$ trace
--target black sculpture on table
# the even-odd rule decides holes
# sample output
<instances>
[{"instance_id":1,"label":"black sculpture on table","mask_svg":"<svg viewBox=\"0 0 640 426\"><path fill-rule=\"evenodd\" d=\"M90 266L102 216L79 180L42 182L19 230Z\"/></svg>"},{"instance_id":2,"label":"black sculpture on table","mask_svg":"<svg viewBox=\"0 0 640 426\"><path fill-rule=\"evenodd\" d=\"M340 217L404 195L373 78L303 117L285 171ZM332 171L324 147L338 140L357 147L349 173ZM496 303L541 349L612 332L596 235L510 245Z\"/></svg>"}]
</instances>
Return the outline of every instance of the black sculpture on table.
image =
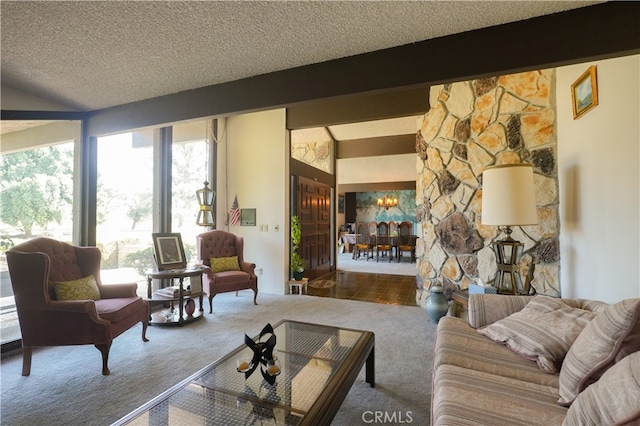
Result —
<instances>
[{"instance_id":1,"label":"black sculpture on table","mask_svg":"<svg viewBox=\"0 0 640 426\"><path fill-rule=\"evenodd\" d=\"M274 385L276 377L280 372L279 366L275 366L273 353L276 343L276 336L270 323L263 328L260 334L257 342L256 342L245 334L245 343L253 352L253 356L249 370L245 371L245 379L248 379L258 366L260 364L260 370L263 377L269 384ZM272 335L264 342L261 341L263 336L270 333ZM268 367L276 367L272 371Z\"/></svg>"}]
</instances>

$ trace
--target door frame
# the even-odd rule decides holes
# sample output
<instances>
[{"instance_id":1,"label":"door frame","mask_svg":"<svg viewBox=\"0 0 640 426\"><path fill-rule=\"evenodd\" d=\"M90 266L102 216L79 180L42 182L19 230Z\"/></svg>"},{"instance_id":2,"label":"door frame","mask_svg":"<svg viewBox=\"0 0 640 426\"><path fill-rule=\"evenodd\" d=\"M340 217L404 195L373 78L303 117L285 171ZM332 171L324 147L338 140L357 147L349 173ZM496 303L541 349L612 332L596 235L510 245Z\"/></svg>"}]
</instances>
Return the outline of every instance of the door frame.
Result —
<instances>
[{"instance_id":1,"label":"door frame","mask_svg":"<svg viewBox=\"0 0 640 426\"><path fill-rule=\"evenodd\" d=\"M330 255L330 271L336 271L336 255L337 251L336 246L337 242L336 225L336 208L337 204L336 185L336 176L318 169L303 162L290 158L290 216L298 215L298 206L297 189L299 177L310 179L329 186L331 190L330 199L331 208L330 209L330 242L331 246ZM290 258L291 252L291 244L289 244L288 259Z\"/></svg>"}]
</instances>

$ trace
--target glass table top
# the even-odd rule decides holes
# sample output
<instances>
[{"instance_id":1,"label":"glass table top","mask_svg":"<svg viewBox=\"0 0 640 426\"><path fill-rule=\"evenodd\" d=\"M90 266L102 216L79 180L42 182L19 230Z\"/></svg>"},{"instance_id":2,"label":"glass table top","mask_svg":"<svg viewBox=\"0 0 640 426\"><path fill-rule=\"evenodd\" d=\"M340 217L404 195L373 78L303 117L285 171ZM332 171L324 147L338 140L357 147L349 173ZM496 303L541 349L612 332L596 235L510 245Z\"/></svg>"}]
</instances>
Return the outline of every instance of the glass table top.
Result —
<instances>
[{"instance_id":1,"label":"glass table top","mask_svg":"<svg viewBox=\"0 0 640 426\"><path fill-rule=\"evenodd\" d=\"M274 354L280 364L281 371L272 386L263 379L259 366L248 378L237 370L237 361L242 360L251 360L253 353L245 344L224 357L203 369L124 418L116 424L140 425L196 424L255 424L296 425L300 423L313 404L318 400L345 361L367 332L285 320L273 327L276 340Z\"/></svg>"}]
</instances>

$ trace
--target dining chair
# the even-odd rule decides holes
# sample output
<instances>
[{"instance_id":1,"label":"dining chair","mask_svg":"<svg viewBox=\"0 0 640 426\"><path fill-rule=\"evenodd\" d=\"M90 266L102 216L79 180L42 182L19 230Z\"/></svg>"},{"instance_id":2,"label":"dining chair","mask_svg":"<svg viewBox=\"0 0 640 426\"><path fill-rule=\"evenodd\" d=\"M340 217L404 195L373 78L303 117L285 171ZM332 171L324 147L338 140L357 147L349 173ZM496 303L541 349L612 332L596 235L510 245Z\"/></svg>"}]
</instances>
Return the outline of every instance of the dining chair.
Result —
<instances>
[{"instance_id":1,"label":"dining chair","mask_svg":"<svg viewBox=\"0 0 640 426\"><path fill-rule=\"evenodd\" d=\"M399 224L399 232L397 246L396 250L397 260L398 264L402 257L402 252L410 252L410 262L415 262L415 241L416 237L413 234L413 222L404 221Z\"/></svg>"},{"instance_id":2,"label":"dining chair","mask_svg":"<svg viewBox=\"0 0 640 426\"><path fill-rule=\"evenodd\" d=\"M357 260L363 252L367 261L371 258L373 258L373 246L371 242L367 224L363 222L358 222L356 229L357 235L353 258ZM371 256L368 254L371 253Z\"/></svg>"},{"instance_id":3,"label":"dining chair","mask_svg":"<svg viewBox=\"0 0 640 426\"><path fill-rule=\"evenodd\" d=\"M385 253L388 257L390 263L391 259L391 247L389 235L389 224L383 221L378 223L377 225L376 260L378 263L380 255L385 256Z\"/></svg>"},{"instance_id":4,"label":"dining chair","mask_svg":"<svg viewBox=\"0 0 640 426\"><path fill-rule=\"evenodd\" d=\"M372 246L372 252L375 248L377 252L377 225L378 225L376 221L373 221L369 222L369 241Z\"/></svg>"},{"instance_id":5,"label":"dining chair","mask_svg":"<svg viewBox=\"0 0 640 426\"><path fill-rule=\"evenodd\" d=\"M389 221L389 243L391 246L391 255L393 258L394 254L394 250L397 256L398 234L398 223L394 221Z\"/></svg>"}]
</instances>

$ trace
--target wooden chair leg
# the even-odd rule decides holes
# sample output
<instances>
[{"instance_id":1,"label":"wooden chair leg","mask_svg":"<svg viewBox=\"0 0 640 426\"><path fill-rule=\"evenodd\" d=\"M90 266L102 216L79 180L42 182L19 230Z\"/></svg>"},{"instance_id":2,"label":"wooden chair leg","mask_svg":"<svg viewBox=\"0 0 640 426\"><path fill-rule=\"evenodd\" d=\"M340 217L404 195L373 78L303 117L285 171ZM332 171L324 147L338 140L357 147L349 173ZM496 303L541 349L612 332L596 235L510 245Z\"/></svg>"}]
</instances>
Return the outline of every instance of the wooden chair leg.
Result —
<instances>
[{"instance_id":1,"label":"wooden chair leg","mask_svg":"<svg viewBox=\"0 0 640 426\"><path fill-rule=\"evenodd\" d=\"M22 376L29 376L30 374L32 356L32 352L31 347L23 347L23 363Z\"/></svg>"},{"instance_id":2,"label":"wooden chair leg","mask_svg":"<svg viewBox=\"0 0 640 426\"><path fill-rule=\"evenodd\" d=\"M96 344L95 347L101 352L102 356L102 374L105 375L109 375L110 371L108 367L108 360L111 343L107 343L109 344Z\"/></svg>"},{"instance_id":3,"label":"wooden chair leg","mask_svg":"<svg viewBox=\"0 0 640 426\"><path fill-rule=\"evenodd\" d=\"M257 305L257 294L258 294L257 290L254 290L254 301L253 299L254 305Z\"/></svg>"},{"instance_id":4,"label":"wooden chair leg","mask_svg":"<svg viewBox=\"0 0 640 426\"><path fill-rule=\"evenodd\" d=\"M142 321L142 339L144 342L148 342L150 340L146 337L146 333L148 326L149 322L147 319L146 321Z\"/></svg>"}]
</instances>

